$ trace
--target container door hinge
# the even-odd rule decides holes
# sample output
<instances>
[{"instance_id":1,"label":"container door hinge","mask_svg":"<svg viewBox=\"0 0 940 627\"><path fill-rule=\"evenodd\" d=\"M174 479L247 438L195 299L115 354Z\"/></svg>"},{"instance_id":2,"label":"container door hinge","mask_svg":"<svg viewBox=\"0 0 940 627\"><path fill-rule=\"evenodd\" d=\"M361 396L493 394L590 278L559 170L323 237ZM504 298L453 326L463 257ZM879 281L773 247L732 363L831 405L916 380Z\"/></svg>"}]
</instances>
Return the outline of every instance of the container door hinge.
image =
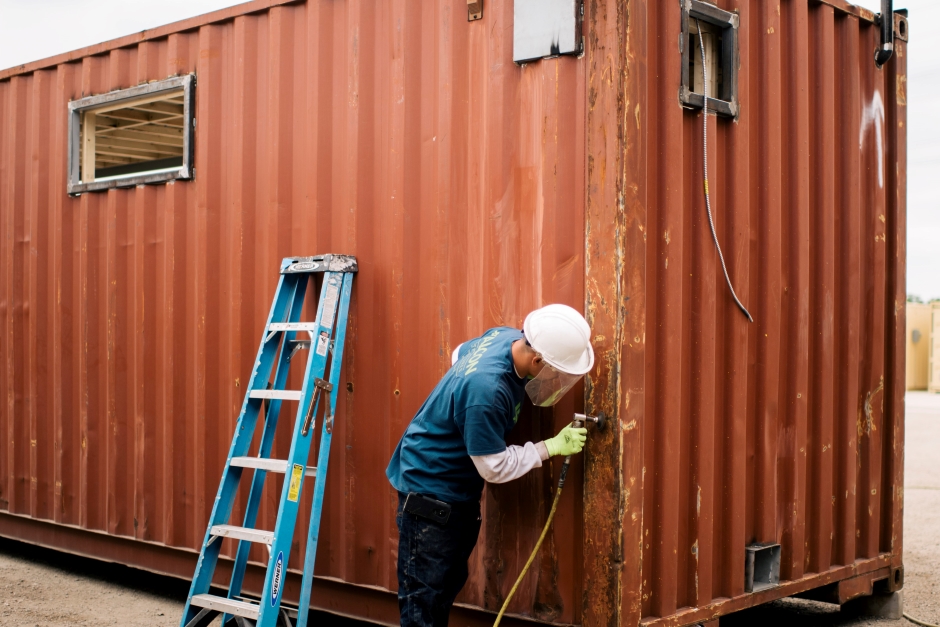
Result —
<instances>
[{"instance_id":1,"label":"container door hinge","mask_svg":"<svg viewBox=\"0 0 940 627\"><path fill-rule=\"evenodd\" d=\"M907 42L909 38L908 31L907 12L905 9L900 11L896 11L894 15L895 29L895 39L905 42Z\"/></svg>"}]
</instances>

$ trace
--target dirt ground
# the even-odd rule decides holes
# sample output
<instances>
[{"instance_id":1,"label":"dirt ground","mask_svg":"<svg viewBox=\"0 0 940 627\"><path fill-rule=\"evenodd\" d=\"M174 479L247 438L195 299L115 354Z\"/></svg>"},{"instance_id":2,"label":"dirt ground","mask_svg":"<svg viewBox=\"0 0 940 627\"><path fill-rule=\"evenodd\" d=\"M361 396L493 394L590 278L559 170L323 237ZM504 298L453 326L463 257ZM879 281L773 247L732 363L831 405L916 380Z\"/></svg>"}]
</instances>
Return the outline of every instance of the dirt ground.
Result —
<instances>
[{"instance_id":1,"label":"dirt ground","mask_svg":"<svg viewBox=\"0 0 940 627\"><path fill-rule=\"evenodd\" d=\"M188 583L119 566L76 557L0 539L0 627L58 627L116 625L131 627L177 627L188 588ZM904 527L905 567L904 612L926 622L940 625L940 470L936 465L940 448L940 396L914 392L907 395L905 482L905 523ZM906 620L877 620L851 617L841 614L837 606L795 599L786 599L732 615L721 620L721 627L792 627L896 627L912 625ZM320 614L311 624L350 627L363 624Z\"/></svg>"}]
</instances>

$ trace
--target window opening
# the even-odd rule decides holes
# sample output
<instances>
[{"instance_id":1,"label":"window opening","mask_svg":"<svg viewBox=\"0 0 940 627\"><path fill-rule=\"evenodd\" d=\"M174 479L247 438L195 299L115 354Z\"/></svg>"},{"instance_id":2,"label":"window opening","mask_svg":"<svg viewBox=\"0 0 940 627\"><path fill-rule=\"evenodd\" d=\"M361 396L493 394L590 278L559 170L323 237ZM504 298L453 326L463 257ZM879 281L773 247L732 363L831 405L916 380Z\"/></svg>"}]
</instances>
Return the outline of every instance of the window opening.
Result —
<instances>
[{"instance_id":1,"label":"window opening","mask_svg":"<svg viewBox=\"0 0 940 627\"><path fill-rule=\"evenodd\" d=\"M685 107L692 109L702 109L704 100L702 53L699 37L699 28L705 45L705 55L708 66L709 112L736 118L738 112L737 89L737 74L739 61L737 40L739 19L736 14L721 10L713 5L697 0L684 0L682 6L682 84L680 90L680 100Z\"/></svg>"},{"instance_id":2,"label":"window opening","mask_svg":"<svg viewBox=\"0 0 940 627\"><path fill-rule=\"evenodd\" d=\"M701 48L699 37L700 28L705 47L705 56L708 66L708 92L710 98L727 100L724 88L722 67L722 39L721 30L714 25L693 19L689 26L689 47L691 52L689 58L690 83L689 88L692 93L703 94L703 68Z\"/></svg>"},{"instance_id":3,"label":"window opening","mask_svg":"<svg viewBox=\"0 0 940 627\"><path fill-rule=\"evenodd\" d=\"M70 102L70 136L73 146L70 152L70 167L69 194L192 177L192 76L185 76Z\"/></svg>"}]
</instances>

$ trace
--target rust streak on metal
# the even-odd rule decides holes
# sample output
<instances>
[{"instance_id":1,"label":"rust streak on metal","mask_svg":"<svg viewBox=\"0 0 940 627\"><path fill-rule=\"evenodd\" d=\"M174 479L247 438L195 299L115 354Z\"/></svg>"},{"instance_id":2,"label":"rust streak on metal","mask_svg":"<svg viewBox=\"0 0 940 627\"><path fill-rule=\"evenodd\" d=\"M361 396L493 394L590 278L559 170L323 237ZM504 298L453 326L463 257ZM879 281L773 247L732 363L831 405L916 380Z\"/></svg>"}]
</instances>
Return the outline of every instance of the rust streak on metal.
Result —
<instances>
[{"instance_id":1,"label":"rust streak on metal","mask_svg":"<svg viewBox=\"0 0 940 627\"><path fill-rule=\"evenodd\" d=\"M877 387L867 393L863 406L865 417L864 423L859 423L859 436L864 435L871 435L872 430L875 429L873 422L873 416L872 401L874 397L884 389L884 378L882 376Z\"/></svg>"},{"instance_id":2,"label":"rust streak on metal","mask_svg":"<svg viewBox=\"0 0 940 627\"><path fill-rule=\"evenodd\" d=\"M594 0L585 6L587 81L587 127L586 144L587 164L586 259L585 268L587 317L595 335L606 339L597 346L597 364L588 381L586 405L592 413L603 411L610 417L607 433L595 433L585 457L584 513L585 522L583 625L614 627L622 623L623 522L629 489L623 485L623 437L621 423L623 384L623 339L625 311L624 274L632 269L625 265L625 229L629 228L625 215L625 162L622 151L627 113L625 86L626 82L625 37L628 3Z\"/></svg>"}]
</instances>

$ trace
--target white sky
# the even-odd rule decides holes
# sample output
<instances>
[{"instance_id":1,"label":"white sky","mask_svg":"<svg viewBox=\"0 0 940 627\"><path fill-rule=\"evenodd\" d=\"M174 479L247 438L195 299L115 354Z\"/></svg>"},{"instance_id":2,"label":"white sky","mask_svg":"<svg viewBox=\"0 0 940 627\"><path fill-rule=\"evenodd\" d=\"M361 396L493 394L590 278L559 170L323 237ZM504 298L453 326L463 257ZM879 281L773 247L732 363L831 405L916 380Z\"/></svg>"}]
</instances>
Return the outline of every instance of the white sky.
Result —
<instances>
[{"instance_id":1,"label":"white sky","mask_svg":"<svg viewBox=\"0 0 940 627\"><path fill-rule=\"evenodd\" d=\"M933 187L940 179L940 118L933 103L940 102L940 59L926 25L940 23L940 0L895 0L895 8L910 8L911 30L908 89L909 145L908 292L927 299L940 297L940 195ZM0 0L0 69L61 53L240 3L229 0ZM880 0L859 0L859 4L875 11L880 11Z\"/></svg>"}]
</instances>

